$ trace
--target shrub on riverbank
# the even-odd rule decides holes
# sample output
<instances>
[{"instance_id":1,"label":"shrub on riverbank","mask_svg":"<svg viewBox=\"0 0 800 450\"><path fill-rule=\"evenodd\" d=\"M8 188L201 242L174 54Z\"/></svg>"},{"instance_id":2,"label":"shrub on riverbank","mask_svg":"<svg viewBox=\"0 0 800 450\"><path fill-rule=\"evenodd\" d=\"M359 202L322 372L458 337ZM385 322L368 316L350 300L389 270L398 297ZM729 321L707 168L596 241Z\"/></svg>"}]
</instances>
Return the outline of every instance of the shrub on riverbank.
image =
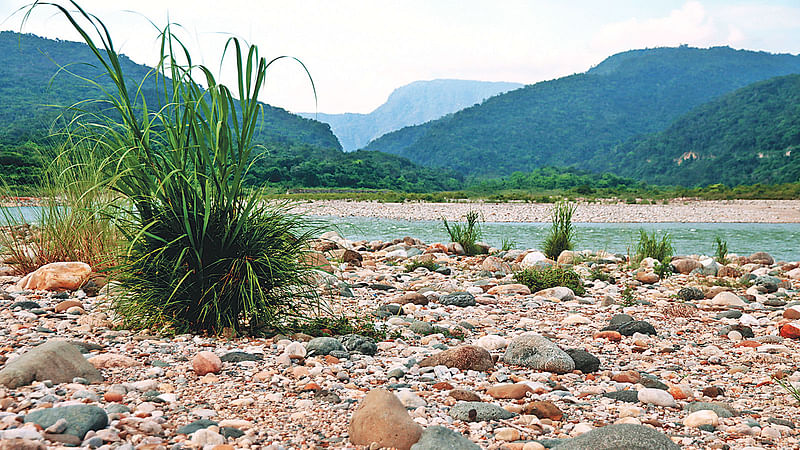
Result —
<instances>
[{"instance_id":1,"label":"shrub on riverbank","mask_svg":"<svg viewBox=\"0 0 800 450\"><path fill-rule=\"evenodd\" d=\"M480 225L482 221L481 213L475 210L471 210L465 215L466 223L454 223L450 224L445 218L442 218L443 224L452 242L457 242L463 247L465 254L469 256L481 253L481 249L476 243L482 236Z\"/></svg>"},{"instance_id":2,"label":"shrub on riverbank","mask_svg":"<svg viewBox=\"0 0 800 450\"><path fill-rule=\"evenodd\" d=\"M545 239L543 246L543 250L546 256L551 259L556 260L563 250L572 250L574 245L575 229L572 223L572 217L577 207L576 205L564 202L559 202L554 204L550 212L551 218L551 226Z\"/></svg>"},{"instance_id":3,"label":"shrub on riverbank","mask_svg":"<svg viewBox=\"0 0 800 450\"><path fill-rule=\"evenodd\" d=\"M578 274L572 270L560 267L551 267L547 268L529 268L514 274L513 279L530 288L531 292L536 292L540 290L555 287L562 286L570 288L576 295L583 295L585 291L582 280Z\"/></svg>"},{"instance_id":4,"label":"shrub on riverbank","mask_svg":"<svg viewBox=\"0 0 800 450\"><path fill-rule=\"evenodd\" d=\"M639 239L636 245L635 261L641 261L646 258L652 258L658 261L667 261L674 255L674 248L672 244L672 239L670 233L664 233L659 236L656 230L649 234L643 230L639 229Z\"/></svg>"}]
</instances>

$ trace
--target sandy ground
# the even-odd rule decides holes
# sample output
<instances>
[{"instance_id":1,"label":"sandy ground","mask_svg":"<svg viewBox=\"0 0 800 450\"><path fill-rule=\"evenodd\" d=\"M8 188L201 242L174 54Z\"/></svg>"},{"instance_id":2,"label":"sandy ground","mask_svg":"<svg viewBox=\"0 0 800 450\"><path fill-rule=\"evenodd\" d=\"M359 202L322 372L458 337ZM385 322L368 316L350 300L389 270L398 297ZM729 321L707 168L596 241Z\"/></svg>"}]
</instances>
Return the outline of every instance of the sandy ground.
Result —
<instances>
[{"instance_id":1,"label":"sandy ground","mask_svg":"<svg viewBox=\"0 0 800 450\"><path fill-rule=\"evenodd\" d=\"M727 223L742 222L765 223L800 223L800 200L740 200L718 201L675 200L667 204L648 205L580 203L573 219L575 222L606 223L685 222L706 223ZM459 219L469 211L479 209L487 222L548 222L551 205L522 203L479 203L475 202L455 203L385 203L361 201L331 200L327 201L315 201L299 204L297 210L311 215L347 217L374 217L407 220L435 220L445 217L452 220Z\"/></svg>"}]
</instances>

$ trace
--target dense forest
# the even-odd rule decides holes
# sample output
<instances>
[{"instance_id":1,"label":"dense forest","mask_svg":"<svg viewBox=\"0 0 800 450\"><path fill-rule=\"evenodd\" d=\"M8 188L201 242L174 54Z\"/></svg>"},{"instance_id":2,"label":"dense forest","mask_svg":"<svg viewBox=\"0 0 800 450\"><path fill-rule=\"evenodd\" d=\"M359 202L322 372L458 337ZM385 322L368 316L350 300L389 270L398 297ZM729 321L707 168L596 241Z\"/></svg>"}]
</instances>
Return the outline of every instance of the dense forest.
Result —
<instances>
[{"instance_id":1,"label":"dense forest","mask_svg":"<svg viewBox=\"0 0 800 450\"><path fill-rule=\"evenodd\" d=\"M367 148L405 156L417 163L428 166L449 167L466 174L478 174L489 177L509 174L515 171L527 171L546 166L575 166L592 170L594 158L603 159L613 147L635 136L665 129L679 116L714 98L752 83L776 76L800 72L800 56L782 55L731 49L727 47L700 49L682 46L678 48L662 48L624 52L610 57L587 72L533 85L490 98L481 105L471 107L441 119L390 133L372 142Z\"/></svg>"},{"instance_id":2,"label":"dense forest","mask_svg":"<svg viewBox=\"0 0 800 450\"><path fill-rule=\"evenodd\" d=\"M696 108L677 120L667 129L661 132L637 138L615 148L610 157L597 158L594 162L599 170L613 170L621 174L659 184L702 185L721 183L729 185L748 184L773 184L800 181L800 75L788 75L753 84Z\"/></svg>"}]
</instances>

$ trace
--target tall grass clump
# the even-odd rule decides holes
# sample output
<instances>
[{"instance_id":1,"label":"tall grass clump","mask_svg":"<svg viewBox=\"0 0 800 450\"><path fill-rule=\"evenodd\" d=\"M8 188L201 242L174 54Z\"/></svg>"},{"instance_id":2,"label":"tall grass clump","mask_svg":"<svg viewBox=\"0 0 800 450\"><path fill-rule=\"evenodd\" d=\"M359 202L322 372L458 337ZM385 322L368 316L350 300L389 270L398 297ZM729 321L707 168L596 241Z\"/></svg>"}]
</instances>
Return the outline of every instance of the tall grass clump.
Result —
<instances>
[{"instance_id":1,"label":"tall grass clump","mask_svg":"<svg viewBox=\"0 0 800 450\"><path fill-rule=\"evenodd\" d=\"M728 246L727 241L723 240L720 236L715 236L715 257L718 263L724 265L728 263L727 254L728 256Z\"/></svg>"},{"instance_id":2,"label":"tall grass clump","mask_svg":"<svg viewBox=\"0 0 800 450\"><path fill-rule=\"evenodd\" d=\"M556 260L563 250L572 250L574 245L575 229L572 223L572 218L577 207L577 205L561 201L553 205L551 212L551 226L543 245L543 249L546 256L551 259Z\"/></svg>"},{"instance_id":3,"label":"tall grass clump","mask_svg":"<svg viewBox=\"0 0 800 450\"><path fill-rule=\"evenodd\" d=\"M36 190L41 198L35 220L27 221L19 208L3 208L0 221L9 232L0 233L0 244L11 257L11 265L20 274L28 273L45 264L63 261L79 261L88 263L95 271L103 271L117 264L117 257L122 244L122 239L114 224L113 215L108 214L115 197L111 191L96 189L103 170L91 151L86 149L73 150L68 142L62 146L43 151L42 160L48 161ZM70 147L71 159L67 160L63 151Z\"/></svg>"},{"instance_id":4,"label":"tall grass clump","mask_svg":"<svg viewBox=\"0 0 800 450\"><path fill-rule=\"evenodd\" d=\"M674 255L674 249L671 237L669 233L663 233L660 237L656 231L649 234L640 228L639 233L639 239L636 245L636 260L640 261L646 258L653 258L662 262L666 262Z\"/></svg>"},{"instance_id":5,"label":"tall grass clump","mask_svg":"<svg viewBox=\"0 0 800 450\"><path fill-rule=\"evenodd\" d=\"M102 22L72 1L73 12L57 4L36 2L26 15L41 6L54 6L83 38L114 86L98 103L100 108L75 107L83 116L67 130L68 140L92 149L102 168L103 181L97 183L118 195L115 214L116 225L127 241L116 275L120 284L120 292L113 297L112 305L130 328L170 329L175 332L251 332L317 311L320 304L311 285L312 271L304 257L311 231L303 218L288 213L285 206L271 206L260 201L260 191L246 189L243 181L254 158L253 138L262 108L258 101L271 62L260 56L256 46L243 46L237 38L228 39L223 56L233 58L237 74L233 90L220 83L206 66L193 64L192 56L168 24L160 33L160 62L145 80L135 82L125 77L108 29ZM145 94L153 88L157 98Z\"/></svg>"},{"instance_id":6,"label":"tall grass clump","mask_svg":"<svg viewBox=\"0 0 800 450\"><path fill-rule=\"evenodd\" d=\"M458 242L463 248L466 255L475 255L481 253L481 248L475 243L481 238L482 234L480 224L482 217L479 211L471 210L465 215L466 223L449 223L446 218L442 218L443 224L452 242Z\"/></svg>"}]
</instances>

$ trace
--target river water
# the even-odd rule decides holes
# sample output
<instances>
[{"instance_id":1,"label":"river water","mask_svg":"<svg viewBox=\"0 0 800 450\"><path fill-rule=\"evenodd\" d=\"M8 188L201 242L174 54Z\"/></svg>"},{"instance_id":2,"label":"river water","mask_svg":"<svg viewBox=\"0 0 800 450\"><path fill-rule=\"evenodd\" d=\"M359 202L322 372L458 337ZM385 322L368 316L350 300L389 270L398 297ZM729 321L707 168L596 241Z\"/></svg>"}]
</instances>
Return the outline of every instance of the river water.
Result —
<instances>
[{"instance_id":1,"label":"river water","mask_svg":"<svg viewBox=\"0 0 800 450\"><path fill-rule=\"evenodd\" d=\"M647 232L670 233L677 254L696 254L713 255L716 235L727 241L729 252L741 255L748 255L757 251L767 251L777 260L788 261L800 261L800 224L740 223L575 223L576 232L576 250L603 250L614 253L628 253L628 249L633 249L638 238L638 232L641 228ZM441 221L413 221L360 217L314 217L349 240L390 240L407 236L418 238L428 243L450 241ZM504 239L511 240L518 249L540 248L549 227L548 223L497 223L487 222L482 224L483 241L499 248ZM23 207L12 209L14 214L30 222L36 222L39 208Z\"/></svg>"},{"instance_id":2,"label":"river water","mask_svg":"<svg viewBox=\"0 0 800 450\"><path fill-rule=\"evenodd\" d=\"M777 260L790 261L800 260L800 224L736 223L575 223L576 233L576 249L603 250L614 253L627 253L629 248L634 248L640 228L647 232L670 233L677 254L714 254L716 235L727 241L729 252L741 255L748 255L757 251L767 251ZM426 242L449 242L449 237L440 221L408 221L376 218L354 217L318 217L317 219L331 226L344 237L351 240L390 240L407 236L418 238ZM482 223L483 241L499 248L505 238L514 242L514 249L540 248L549 227L549 223L488 223Z\"/></svg>"}]
</instances>

